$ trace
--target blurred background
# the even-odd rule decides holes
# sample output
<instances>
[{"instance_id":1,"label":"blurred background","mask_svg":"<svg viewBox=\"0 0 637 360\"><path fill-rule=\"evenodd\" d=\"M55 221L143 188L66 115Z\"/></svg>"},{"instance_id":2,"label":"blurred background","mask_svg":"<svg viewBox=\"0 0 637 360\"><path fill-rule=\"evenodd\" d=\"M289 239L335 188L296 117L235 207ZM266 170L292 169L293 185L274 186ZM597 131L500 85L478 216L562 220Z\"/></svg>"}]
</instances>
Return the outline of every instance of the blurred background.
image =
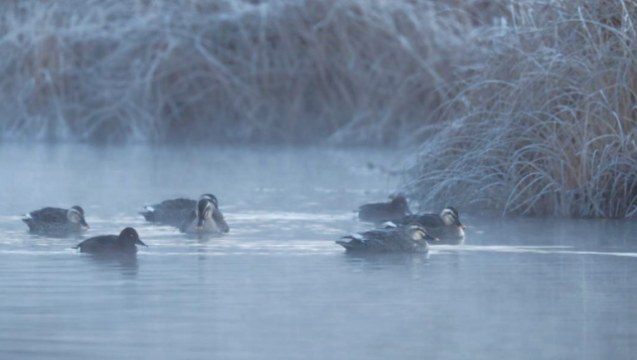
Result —
<instances>
[{"instance_id":1,"label":"blurred background","mask_svg":"<svg viewBox=\"0 0 637 360\"><path fill-rule=\"evenodd\" d=\"M0 141L23 141L156 144L272 144L395 147L408 149L409 173L403 189L429 207L452 196L463 208L487 209L506 214L620 218L637 213L637 159L635 155L635 3L631 1L487 0L317 0L154 0L22 1L3 0L0 22Z\"/></svg>"}]
</instances>

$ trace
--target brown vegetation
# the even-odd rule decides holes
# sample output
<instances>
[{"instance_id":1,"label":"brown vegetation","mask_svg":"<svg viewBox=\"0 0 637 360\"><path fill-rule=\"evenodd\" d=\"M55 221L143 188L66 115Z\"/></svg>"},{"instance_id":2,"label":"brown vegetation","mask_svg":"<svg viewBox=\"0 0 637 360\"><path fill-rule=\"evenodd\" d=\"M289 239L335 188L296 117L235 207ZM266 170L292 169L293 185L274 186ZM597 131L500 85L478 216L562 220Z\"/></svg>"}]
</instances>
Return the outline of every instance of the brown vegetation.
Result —
<instances>
[{"instance_id":1,"label":"brown vegetation","mask_svg":"<svg viewBox=\"0 0 637 360\"><path fill-rule=\"evenodd\" d=\"M588 217L624 217L637 213L637 147L636 143L637 55L637 7L633 1L568 1L535 7L526 16L531 21L522 21L506 29L505 34L491 37L488 58L474 65L474 69L464 78L461 92L444 107L448 112L441 131L422 147L418 165L412 169L412 181L407 185L424 204L444 202L463 204L465 208L496 209L505 214L520 214Z\"/></svg>"}]
</instances>

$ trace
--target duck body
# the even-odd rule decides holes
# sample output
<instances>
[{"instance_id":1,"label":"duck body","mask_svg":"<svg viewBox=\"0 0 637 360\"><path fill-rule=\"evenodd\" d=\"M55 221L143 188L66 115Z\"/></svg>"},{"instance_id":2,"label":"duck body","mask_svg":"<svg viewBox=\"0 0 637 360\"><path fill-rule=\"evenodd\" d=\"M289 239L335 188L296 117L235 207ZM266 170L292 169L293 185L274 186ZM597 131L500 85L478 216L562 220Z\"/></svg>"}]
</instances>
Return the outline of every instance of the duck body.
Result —
<instances>
[{"instance_id":1,"label":"duck body","mask_svg":"<svg viewBox=\"0 0 637 360\"><path fill-rule=\"evenodd\" d=\"M27 225L32 233L39 233L59 235L64 235L77 234L82 232L89 228L84 218L84 210L79 206L74 206L68 209L48 207L28 213L22 219Z\"/></svg>"},{"instance_id":2,"label":"duck body","mask_svg":"<svg viewBox=\"0 0 637 360\"><path fill-rule=\"evenodd\" d=\"M344 247L347 251L356 252L383 253L426 253L430 250L427 240L434 241L438 240L428 234L424 228L419 225L410 225L399 228L380 229L372 230L343 237L336 243Z\"/></svg>"},{"instance_id":3,"label":"duck body","mask_svg":"<svg viewBox=\"0 0 637 360\"><path fill-rule=\"evenodd\" d=\"M391 221L386 225L400 227L409 224L415 223L424 227L429 234L440 239L437 244L457 245L464 242L465 235L464 230L465 226L460 223L458 211L451 207L447 207L439 214L432 214L409 215L399 219Z\"/></svg>"},{"instance_id":4,"label":"duck body","mask_svg":"<svg viewBox=\"0 0 637 360\"><path fill-rule=\"evenodd\" d=\"M396 219L400 219L411 214L406 198L403 196L398 196L388 203L378 203L366 204L359 207L358 212L359 220L367 222L377 222L388 221Z\"/></svg>"},{"instance_id":5,"label":"duck body","mask_svg":"<svg viewBox=\"0 0 637 360\"><path fill-rule=\"evenodd\" d=\"M209 234L220 234L229 232L229 227L224 218L221 212L212 201L204 198L199 200L196 208L190 211L179 227L181 232L192 234L202 233Z\"/></svg>"},{"instance_id":6,"label":"duck body","mask_svg":"<svg viewBox=\"0 0 637 360\"><path fill-rule=\"evenodd\" d=\"M144 207L146 211L139 213L148 221L153 223L169 225L179 227L184 219L188 216L191 210L195 208L197 204L196 200L181 198L178 199L166 200L158 204Z\"/></svg>"},{"instance_id":7,"label":"duck body","mask_svg":"<svg viewBox=\"0 0 637 360\"><path fill-rule=\"evenodd\" d=\"M145 207L145 211L140 213L148 221L154 223L173 226L180 228L186 218L190 216L191 211L196 208L198 201L184 198L178 198L176 199L166 200L161 203ZM218 200L213 194L203 194L199 199L207 199L212 202L218 209Z\"/></svg>"},{"instance_id":8,"label":"duck body","mask_svg":"<svg viewBox=\"0 0 637 360\"><path fill-rule=\"evenodd\" d=\"M131 228L126 228L118 235L104 235L90 238L82 242L75 247L74 248L79 250L84 253L137 253L137 245L148 246L141 241L135 229Z\"/></svg>"}]
</instances>

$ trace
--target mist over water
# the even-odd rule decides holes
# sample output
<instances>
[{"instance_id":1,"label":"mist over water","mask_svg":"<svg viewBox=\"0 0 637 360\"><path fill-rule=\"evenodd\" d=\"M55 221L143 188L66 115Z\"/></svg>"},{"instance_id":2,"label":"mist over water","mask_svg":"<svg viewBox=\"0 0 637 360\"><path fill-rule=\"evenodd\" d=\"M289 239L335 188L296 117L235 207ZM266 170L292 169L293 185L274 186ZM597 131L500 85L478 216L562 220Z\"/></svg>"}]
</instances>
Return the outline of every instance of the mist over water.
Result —
<instances>
[{"instance_id":1,"label":"mist over water","mask_svg":"<svg viewBox=\"0 0 637 360\"><path fill-rule=\"evenodd\" d=\"M635 225L627 222L536 219L488 219L462 213L468 239L465 246L434 246L429 255L350 256L333 242L341 235L370 228L356 221L353 210L364 202L383 201L401 180L367 167L367 162L396 167L397 153L383 151L282 148L184 147L98 147L79 145L4 145L0 147L0 288L0 359L183 359L206 358L243 359L423 359L483 359L504 358L527 359L631 359L637 348L635 341L637 249L634 242ZM209 238L188 237L169 227L148 225L138 213L144 206L180 196L195 198L206 192L215 193L231 230L226 236ZM29 234L19 215L46 206L69 207L76 204L83 205L91 228L83 238L53 239ZM148 246L132 257L101 258L79 253L70 248L88 236L117 233L126 226L134 226Z\"/></svg>"},{"instance_id":2,"label":"mist over water","mask_svg":"<svg viewBox=\"0 0 637 360\"><path fill-rule=\"evenodd\" d=\"M636 224L631 219L637 212L635 81L637 1L628 1L258 0L33 0L0 0L0 359L524 359L634 359L637 352ZM357 222L354 210L361 204L383 201L399 190L414 211L440 211L445 205L459 208L467 242L459 246L432 245L428 255L351 256L333 242L345 234L370 230L373 225ZM182 235L174 227L150 225L139 213L145 206L180 197L195 199L205 192L215 194L231 231L223 236ZM81 204L91 229L80 237L58 238L29 234L21 215L48 206L67 208ZM71 247L90 237L118 233L133 226L147 245L134 255L104 257L79 253ZM487 213L535 218L487 217Z\"/></svg>"}]
</instances>

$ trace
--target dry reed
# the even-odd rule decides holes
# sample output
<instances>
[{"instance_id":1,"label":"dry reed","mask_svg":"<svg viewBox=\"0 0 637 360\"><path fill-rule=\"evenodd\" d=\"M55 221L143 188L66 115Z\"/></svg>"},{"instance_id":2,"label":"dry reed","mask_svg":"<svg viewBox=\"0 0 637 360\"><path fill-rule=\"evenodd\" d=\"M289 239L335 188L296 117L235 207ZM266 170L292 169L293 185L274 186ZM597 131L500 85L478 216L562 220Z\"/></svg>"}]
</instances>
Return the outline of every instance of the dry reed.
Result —
<instances>
[{"instance_id":1,"label":"dry reed","mask_svg":"<svg viewBox=\"0 0 637 360\"><path fill-rule=\"evenodd\" d=\"M466 209L494 209L504 214L621 218L637 213L637 147L635 141L637 126L636 116L637 82L637 2L620 0L616 1L569 1L541 4L521 12L506 32L489 39L491 53L487 59L467 69L459 94L445 106L447 113L438 133L423 145L416 165L411 168L411 181L405 186L426 206L441 206L444 202L459 205Z\"/></svg>"},{"instance_id":2,"label":"dry reed","mask_svg":"<svg viewBox=\"0 0 637 360\"><path fill-rule=\"evenodd\" d=\"M492 13L507 12L506 8L482 1L380 0L84 0L2 2L0 21L0 139L40 139L74 141L180 142L198 140L217 142L250 142L257 141L299 143L326 141L333 144L399 144L441 105L450 99L446 85L455 81L453 66L469 62L475 42L471 40L478 24L491 21Z\"/></svg>"}]
</instances>

